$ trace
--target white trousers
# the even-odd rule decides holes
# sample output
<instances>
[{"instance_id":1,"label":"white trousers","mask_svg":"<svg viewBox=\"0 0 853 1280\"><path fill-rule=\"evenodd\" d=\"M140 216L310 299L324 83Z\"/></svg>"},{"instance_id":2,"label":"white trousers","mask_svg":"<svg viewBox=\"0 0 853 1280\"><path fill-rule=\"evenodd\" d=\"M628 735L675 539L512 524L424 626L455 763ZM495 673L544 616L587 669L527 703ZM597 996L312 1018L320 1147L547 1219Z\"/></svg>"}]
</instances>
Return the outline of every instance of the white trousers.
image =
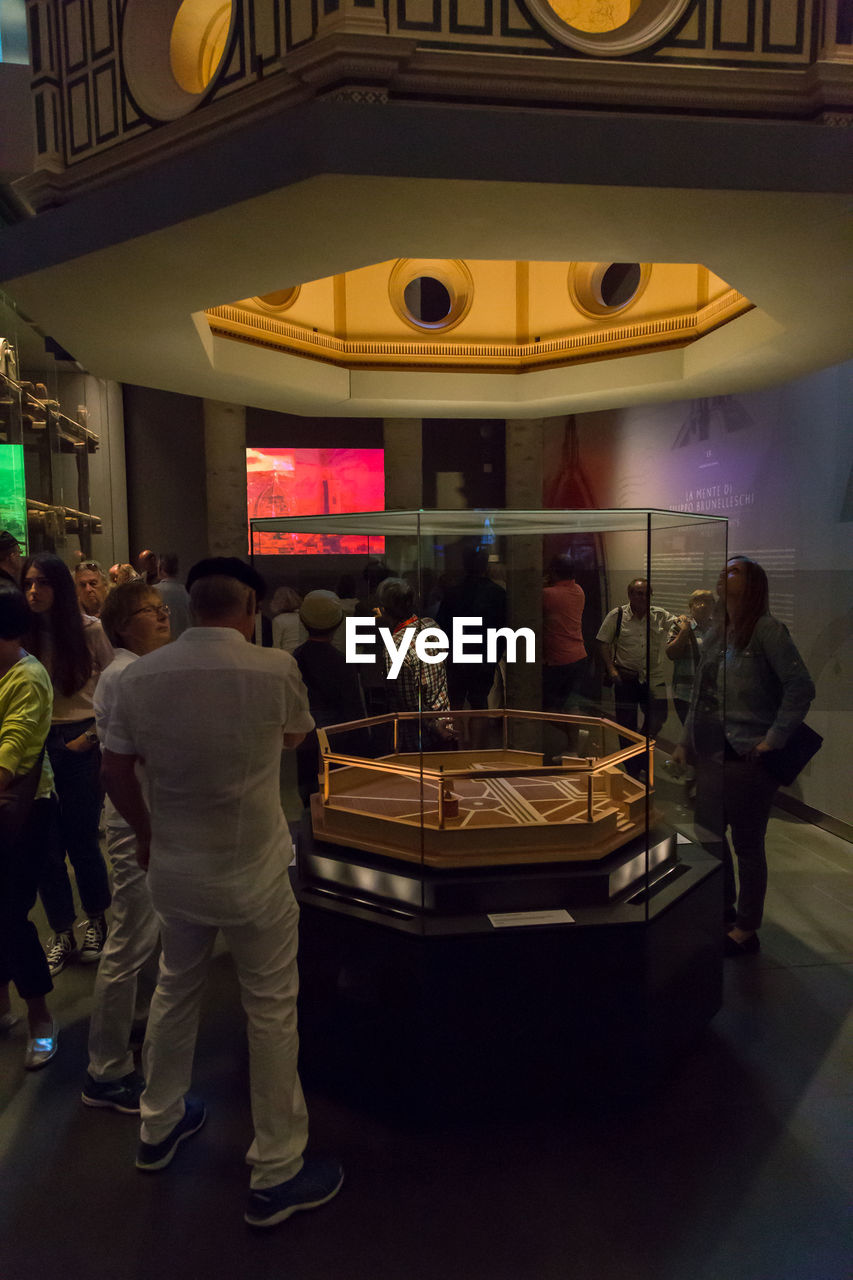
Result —
<instances>
[{"instance_id":1,"label":"white trousers","mask_svg":"<svg viewBox=\"0 0 853 1280\"><path fill-rule=\"evenodd\" d=\"M148 889L146 874L136 862L136 837L125 828L107 828L107 849L112 868L113 893L110 930L101 957L94 989L94 1001L89 1032L89 1073L98 1081L118 1080L134 1070L133 1055L128 1046L135 1015L139 974L144 973L154 984L159 950L159 924Z\"/></svg>"},{"instance_id":2,"label":"white trousers","mask_svg":"<svg viewBox=\"0 0 853 1280\"><path fill-rule=\"evenodd\" d=\"M165 1139L184 1114L184 1095L189 1091L203 990L217 933L221 929L235 962L247 1022L250 1063L250 1090L254 1137L245 1159L252 1167L251 1188L271 1187L299 1173L308 1135L307 1112L297 1069L298 1047L297 1016L298 971L296 962L299 911L286 874L269 894L262 915L249 924L220 926L196 924L161 913L162 952L157 986L152 1001L143 1053L143 1069L147 1084L141 1099L141 1140L155 1145Z\"/></svg>"}]
</instances>

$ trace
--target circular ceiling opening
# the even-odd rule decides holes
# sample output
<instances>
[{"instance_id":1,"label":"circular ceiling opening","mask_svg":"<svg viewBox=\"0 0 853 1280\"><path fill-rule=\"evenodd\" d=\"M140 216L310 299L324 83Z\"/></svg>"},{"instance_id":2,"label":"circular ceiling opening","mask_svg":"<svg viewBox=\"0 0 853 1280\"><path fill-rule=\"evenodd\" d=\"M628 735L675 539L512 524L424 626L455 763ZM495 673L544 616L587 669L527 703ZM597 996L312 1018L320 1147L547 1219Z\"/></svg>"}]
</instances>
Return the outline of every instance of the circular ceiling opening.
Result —
<instances>
[{"instance_id":1,"label":"circular ceiling opening","mask_svg":"<svg viewBox=\"0 0 853 1280\"><path fill-rule=\"evenodd\" d=\"M642 269L640 263L612 263L607 266L597 283L599 301L609 309L617 309L628 305L636 295L641 283Z\"/></svg>"},{"instance_id":2,"label":"circular ceiling opening","mask_svg":"<svg viewBox=\"0 0 853 1280\"><path fill-rule=\"evenodd\" d=\"M154 120L173 120L188 114L203 100L227 62L229 45L236 21L234 0L127 0L122 27L122 65L128 87L139 110Z\"/></svg>"},{"instance_id":3,"label":"circular ceiling opening","mask_svg":"<svg viewBox=\"0 0 853 1280\"><path fill-rule=\"evenodd\" d=\"M282 311L292 306L301 291L299 285L285 289L272 292L265 295L256 296L254 300L266 309L276 311Z\"/></svg>"},{"instance_id":4,"label":"circular ceiling opening","mask_svg":"<svg viewBox=\"0 0 853 1280\"><path fill-rule=\"evenodd\" d=\"M404 291L404 300L407 308L414 319L423 324L434 325L439 324L449 316L452 304L449 291L439 280L430 276L419 276L409 282Z\"/></svg>"},{"instance_id":5,"label":"circular ceiling opening","mask_svg":"<svg viewBox=\"0 0 853 1280\"><path fill-rule=\"evenodd\" d=\"M605 318L619 314L629 308L637 299L646 287L651 271L651 264L633 263L574 263L570 266L567 280L569 296L575 308L589 318Z\"/></svg>"},{"instance_id":6,"label":"circular ceiling opening","mask_svg":"<svg viewBox=\"0 0 853 1280\"><path fill-rule=\"evenodd\" d=\"M397 314L407 325L418 330L447 331L455 327L467 314L473 301L473 279L467 265L460 260L399 259L394 265L390 273L388 289L390 300Z\"/></svg>"}]
</instances>

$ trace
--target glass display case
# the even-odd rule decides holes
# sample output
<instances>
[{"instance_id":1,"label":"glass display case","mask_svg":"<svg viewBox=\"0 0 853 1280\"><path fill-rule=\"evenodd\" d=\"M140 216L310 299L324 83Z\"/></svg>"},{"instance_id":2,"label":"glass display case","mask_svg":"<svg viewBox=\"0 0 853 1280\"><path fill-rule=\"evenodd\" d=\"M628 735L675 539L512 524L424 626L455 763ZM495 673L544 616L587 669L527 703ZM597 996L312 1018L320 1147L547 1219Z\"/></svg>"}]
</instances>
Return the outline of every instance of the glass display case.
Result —
<instances>
[{"instance_id":1,"label":"glass display case","mask_svg":"<svg viewBox=\"0 0 853 1280\"><path fill-rule=\"evenodd\" d=\"M667 1019L682 1004L691 1006L690 1025L712 1016L719 1002L722 918L719 866L694 824L691 767L672 761L683 731L685 675L665 653L695 590L713 591L727 554L725 519L665 511L476 511L466 510L284 516L250 521L252 556L271 585L334 594L345 615L336 632L307 639L305 645L333 644L350 683L358 674L364 714L330 722L332 699L323 699L296 853L296 883L304 914L321 913L324 949L332 933L343 939L349 975L368 970L382 987L390 971L399 976L413 955L420 1001L444 984L423 977L457 948L464 954L450 981L470 1028L472 1007L483 1012L482 981L502 949L512 952L513 974L523 973L527 1008L532 990L550 990L568 962L589 970L588 995L606 970L619 991L598 992L610 1009L621 1008L640 971L660 991L663 972L681 975L669 988Z\"/></svg>"}]
</instances>

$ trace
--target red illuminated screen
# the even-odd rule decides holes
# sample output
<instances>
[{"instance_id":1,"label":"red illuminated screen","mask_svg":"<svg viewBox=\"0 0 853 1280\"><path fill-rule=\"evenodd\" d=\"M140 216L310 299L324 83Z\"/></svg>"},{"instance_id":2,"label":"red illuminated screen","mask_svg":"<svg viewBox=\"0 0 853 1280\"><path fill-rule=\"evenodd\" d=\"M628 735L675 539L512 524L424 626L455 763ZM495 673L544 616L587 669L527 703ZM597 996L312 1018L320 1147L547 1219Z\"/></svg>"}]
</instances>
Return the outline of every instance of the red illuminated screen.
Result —
<instances>
[{"instance_id":1,"label":"red illuminated screen","mask_svg":"<svg viewBox=\"0 0 853 1280\"><path fill-rule=\"evenodd\" d=\"M312 515L384 510L384 451L380 449L318 449L247 449L247 488L249 517ZM358 535L265 532L255 535L254 554L371 554L384 552L384 538Z\"/></svg>"}]
</instances>

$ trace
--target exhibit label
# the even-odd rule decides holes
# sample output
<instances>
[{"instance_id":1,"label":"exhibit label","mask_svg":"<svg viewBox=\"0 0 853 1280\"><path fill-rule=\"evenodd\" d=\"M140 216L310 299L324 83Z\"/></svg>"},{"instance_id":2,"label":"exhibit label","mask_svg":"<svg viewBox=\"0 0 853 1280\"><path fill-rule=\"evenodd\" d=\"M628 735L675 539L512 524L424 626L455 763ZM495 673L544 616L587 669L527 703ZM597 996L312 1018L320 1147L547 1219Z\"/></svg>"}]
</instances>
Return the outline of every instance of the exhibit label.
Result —
<instances>
[{"instance_id":1,"label":"exhibit label","mask_svg":"<svg viewBox=\"0 0 853 1280\"><path fill-rule=\"evenodd\" d=\"M544 909L501 913L489 913L487 917L494 928L576 923L574 919L565 909Z\"/></svg>"}]
</instances>

